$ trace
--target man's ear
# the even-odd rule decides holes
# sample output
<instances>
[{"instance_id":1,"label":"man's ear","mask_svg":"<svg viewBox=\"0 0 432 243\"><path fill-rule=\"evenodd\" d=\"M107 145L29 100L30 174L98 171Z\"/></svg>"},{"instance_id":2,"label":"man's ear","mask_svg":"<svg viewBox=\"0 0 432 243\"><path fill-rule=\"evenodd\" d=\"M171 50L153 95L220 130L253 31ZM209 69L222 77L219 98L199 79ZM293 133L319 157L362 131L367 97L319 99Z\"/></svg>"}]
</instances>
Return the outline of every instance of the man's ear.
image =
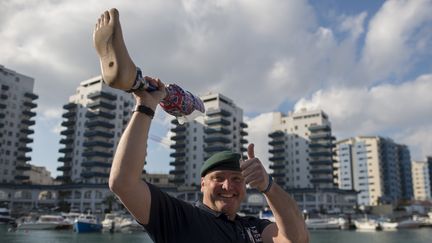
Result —
<instances>
[{"instance_id":1,"label":"man's ear","mask_svg":"<svg viewBox=\"0 0 432 243\"><path fill-rule=\"evenodd\" d=\"M201 188L201 192L203 192L203 189L205 185L204 177L201 177L201 184L200 182Z\"/></svg>"}]
</instances>

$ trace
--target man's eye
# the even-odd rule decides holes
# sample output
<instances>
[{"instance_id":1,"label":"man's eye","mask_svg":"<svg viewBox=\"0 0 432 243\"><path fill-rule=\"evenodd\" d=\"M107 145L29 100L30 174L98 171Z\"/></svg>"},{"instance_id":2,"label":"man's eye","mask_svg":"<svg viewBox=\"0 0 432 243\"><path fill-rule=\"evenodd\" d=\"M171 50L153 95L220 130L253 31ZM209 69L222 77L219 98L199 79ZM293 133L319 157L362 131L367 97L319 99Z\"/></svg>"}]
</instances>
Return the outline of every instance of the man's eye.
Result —
<instances>
[{"instance_id":1,"label":"man's eye","mask_svg":"<svg viewBox=\"0 0 432 243\"><path fill-rule=\"evenodd\" d=\"M219 182L224 181L224 178L219 176L216 176L215 179L215 181Z\"/></svg>"}]
</instances>

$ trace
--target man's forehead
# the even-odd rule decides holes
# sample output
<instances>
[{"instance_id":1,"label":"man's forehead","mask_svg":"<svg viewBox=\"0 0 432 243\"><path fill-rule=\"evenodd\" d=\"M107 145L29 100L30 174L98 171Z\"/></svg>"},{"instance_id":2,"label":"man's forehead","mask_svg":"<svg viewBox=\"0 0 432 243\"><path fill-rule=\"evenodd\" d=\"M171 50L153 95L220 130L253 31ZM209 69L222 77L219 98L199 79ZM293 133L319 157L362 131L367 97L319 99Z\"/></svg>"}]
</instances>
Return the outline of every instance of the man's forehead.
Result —
<instances>
[{"instance_id":1,"label":"man's forehead","mask_svg":"<svg viewBox=\"0 0 432 243\"><path fill-rule=\"evenodd\" d=\"M207 174L208 176L223 175L237 175L241 176L242 175L240 171L228 170L216 170L212 171Z\"/></svg>"}]
</instances>

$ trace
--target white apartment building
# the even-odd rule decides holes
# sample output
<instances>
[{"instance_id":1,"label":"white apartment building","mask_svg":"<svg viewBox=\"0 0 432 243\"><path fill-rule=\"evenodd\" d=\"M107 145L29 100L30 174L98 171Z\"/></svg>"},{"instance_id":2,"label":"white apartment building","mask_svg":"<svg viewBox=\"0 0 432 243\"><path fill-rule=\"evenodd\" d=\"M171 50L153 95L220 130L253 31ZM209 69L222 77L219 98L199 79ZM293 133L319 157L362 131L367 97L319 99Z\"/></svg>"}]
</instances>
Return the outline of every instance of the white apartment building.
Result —
<instances>
[{"instance_id":1,"label":"white apartment building","mask_svg":"<svg viewBox=\"0 0 432 243\"><path fill-rule=\"evenodd\" d=\"M358 205L376 205L380 203L390 203L398 200L404 198L410 199L412 197L411 180L411 166L405 162L410 159L409 150L403 145L396 144L390 139L377 136L358 136L338 141L336 144L336 157L337 177L339 188L344 189L350 189L358 191L357 199Z\"/></svg>"},{"instance_id":2,"label":"white apartment building","mask_svg":"<svg viewBox=\"0 0 432 243\"><path fill-rule=\"evenodd\" d=\"M200 185L200 172L203 162L214 153L225 150L229 150L241 153L246 151L245 145L247 141L244 137L248 134L243 130L248 127L243 121L243 112L241 108L237 107L231 99L219 93L210 93L200 97L204 104L206 112L204 116L200 116L193 121L181 125L174 119L171 123L175 125L171 130L174 134L170 139L175 142L171 146L175 151L169 155L175 160L169 164L175 168L169 172L175 177L170 182L179 185L185 185L187 186Z\"/></svg>"},{"instance_id":3,"label":"white apartment building","mask_svg":"<svg viewBox=\"0 0 432 243\"><path fill-rule=\"evenodd\" d=\"M413 182L414 198L417 200L428 200L432 199L430 184L431 177L430 179L429 174L429 166L427 162L425 161L412 161L412 176Z\"/></svg>"},{"instance_id":4,"label":"white apartment building","mask_svg":"<svg viewBox=\"0 0 432 243\"><path fill-rule=\"evenodd\" d=\"M33 150L29 146L34 140L29 136L35 132L30 127L35 124L35 120L31 120L37 114L31 110L37 106L34 101L39 97L33 93L34 83L34 79L6 68L0 64L0 183L18 183L16 184L28 183L29 177L24 172L30 170L30 166L28 163L31 159L27 154Z\"/></svg>"},{"instance_id":5,"label":"white apartment building","mask_svg":"<svg viewBox=\"0 0 432 243\"><path fill-rule=\"evenodd\" d=\"M134 103L132 94L119 90L111 88L103 83L100 77L96 77L85 81L81 82L74 95L69 98L69 103L62 107L66 110L63 116L64 120L61 125L65 128L60 134L64 136L59 143L66 145L58 151L64 155L57 160L64 164L56 169L62 171L62 175L56 178L64 183L80 183L103 184L107 183L110 169L114 152L121 135L131 115Z\"/></svg>"},{"instance_id":6,"label":"white apartment building","mask_svg":"<svg viewBox=\"0 0 432 243\"><path fill-rule=\"evenodd\" d=\"M331 124L326 114L320 110L314 110L310 111L303 109L300 111L286 115L279 112L273 113L273 122L271 132L268 136L272 139L268 144L273 147L268 152L273 155L268 159L272 162L269 169L273 169L273 177L278 184L288 188L334 188L333 161L332 156L333 142L334 138L331 133Z\"/></svg>"}]
</instances>

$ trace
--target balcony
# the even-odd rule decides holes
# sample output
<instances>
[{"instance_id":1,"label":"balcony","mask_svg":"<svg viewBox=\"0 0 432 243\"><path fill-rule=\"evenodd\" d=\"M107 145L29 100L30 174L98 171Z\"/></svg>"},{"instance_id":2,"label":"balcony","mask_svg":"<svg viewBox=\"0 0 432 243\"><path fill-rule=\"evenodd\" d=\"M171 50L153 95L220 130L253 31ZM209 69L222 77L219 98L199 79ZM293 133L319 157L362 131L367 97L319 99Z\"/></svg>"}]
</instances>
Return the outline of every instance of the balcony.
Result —
<instances>
[{"instance_id":1,"label":"balcony","mask_svg":"<svg viewBox=\"0 0 432 243\"><path fill-rule=\"evenodd\" d=\"M68 157L60 157L58 160L59 162L63 162L67 163L72 161L72 157L70 156L66 156Z\"/></svg>"},{"instance_id":2,"label":"balcony","mask_svg":"<svg viewBox=\"0 0 432 243\"><path fill-rule=\"evenodd\" d=\"M186 147L187 146L183 143L184 144L176 144L178 143L170 145L170 148L173 149L182 149Z\"/></svg>"},{"instance_id":3,"label":"balcony","mask_svg":"<svg viewBox=\"0 0 432 243\"><path fill-rule=\"evenodd\" d=\"M227 150L230 150L224 146L208 146L204 148L204 151L208 153L212 153L219 152Z\"/></svg>"},{"instance_id":4,"label":"balcony","mask_svg":"<svg viewBox=\"0 0 432 243\"><path fill-rule=\"evenodd\" d=\"M83 145L85 147L96 147L111 148L113 147L113 143L106 142L100 141L86 141L88 142L84 142Z\"/></svg>"},{"instance_id":5,"label":"balcony","mask_svg":"<svg viewBox=\"0 0 432 243\"><path fill-rule=\"evenodd\" d=\"M270 165L269 168L274 170L278 170L286 168L285 167L285 165L283 164L272 164L274 165Z\"/></svg>"},{"instance_id":6,"label":"balcony","mask_svg":"<svg viewBox=\"0 0 432 243\"><path fill-rule=\"evenodd\" d=\"M63 121L61 124L61 126L65 127L69 127L74 126L76 122L72 120L68 120L70 121Z\"/></svg>"},{"instance_id":7,"label":"balcony","mask_svg":"<svg viewBox=\"0 0 432 243\"><path fill-rule=\"evenodd\" d=\"M24 104L24 106L30 109L36 108L37 106L38 105L32 102L25 101L23 104Z\"/></svg>"},{"instance_id":8,"label":"balcony","mask_svg":"<svg viewBox=\"0 0 432 243\"><path fill-rule=\"evenodd\" d=\"M8 98L9 97L5 94L1 94L0 97L0 99L7 100Z\"/></svg>"},{"instance_id":9,"label":"balcony","mask_svg":"<svg viewBox=\"0 0 432 243\"><path fill-rule=\"evenodd\" d=\"M241 130L240 133L241 136L247 136L248 134L249 133L243 130Z\"/></svg>"},{"instance_id":10,"label":"balcony","mask_svg":"<svg viewBox=\"0 0 432 243\"><path fill-rule=\"evenodd\" d=\"M110 158L114 155L112 153L108 152L92 151L85 151L87 152L83 152L82 156L85 157L97 157Z\"/></svg>"},{"instance_id":11,"label":"balcony","mask_svg":"<svg viewBox=\"0 0 432 243\"><path fill-rule=\"evenodd\" d=\"M170 162L171 167L172 166L184 166L185 165L185 161L181 160L176 160L172 162Z\"/></svg>"},{"instance_id":12,"label":"balcony","mask_svg":"<svg viewBox=\"0 0 432 243\"><path fill-rule=\"evenodd\" d=\"M205 143L222 143L224 144L231 143L231 140L225 137L221 137L217 136L218 137L206 137L204 140Z\"/></svg>"},{"instance_id":13,"label":"balcony","mask_svg":"<svg viewBox=\"0 0 432 243\"><path fill-rule=\"evenodd\" d=\"M284 143L284 141L282 140L272 140L274 141L270 141L268 144L272 146L283 145Z\"/></svg>"},{"instance_id":14,"label":"balcony","mask_svg":"<svg viewBox=\"0 0 432 243\"><path fill-rule=\"evenodd\" d=\"M57 171L70 171L71 170L71 166L67 165L69 166L64 165L66 166L61 166L57 168Z\"/></svg>"},{"instance_id":15,"label":"balcony","mask_svg":"<svg viewBox=\"0 0 432 243\"><path fill-rule=\"evenodd\" d=\"M315 152L309 152L309 155L312 157L330 157L334 155L335 154L331 151L319 151Z\"/></svg>"},{"instance_id":16,"label":"balcony","mask_svg":"<svg viewBox=\"0 0 432 243\"><path fill-rule=\"evenodd\" d=\"M85 161L87 162L83 162L82 165L83 167L87 167L91 168L92 167L109 168L111 167L111 163L96 161Z\"/></svg>"},{"instance_id":17,"label":"balcony","mask_svg":"<svg viewBox=\"0 0 432 243\"><path fill-rule=\"evenodd\" d=\"M24 96L33 100L37 99L38 97L38 95L32 93L26 92L24 95Z\"/></svg>"},{"instance_id":18,"label":"balcony","mask_svg":"<svg viewBox=\"0 0 432 243\"><path fill-rule=\"evenodd\" d=\"M0 102L0 109L5 109L6 107L6 105L5 104L1 104Z\"/></svg>"},{"instance_id":19,"label":"balcony","mask_svg":"<svg viewBox=\"0 0 432 243\"><path fill-rule=\"evenodd\" d=\"M34 142L33 141L33 139L29 138L25 137L27 138L20 138L19 141L27 144L30 143Z\"/></svg>"},{"instance_id":20,"label":"balcony","mask_svg":"<svg viewBox=\"0 0 432 243\"><path fill-rule=\"evenodd\" d=\"M103 91L97 91L92 93L87 96L88 98L94 100L100 98L104 98L108 100L113 101L117 99L117 96L113 94L108 93Z\"/></svg>"},{"instance_id":21,"label":"balcony","mask_svg":"<svg viewBox=\"0 0 432 243\"><path fill-rule=\"evenodd\" d=\"M171 153L170 156L170 157L177 158L181 158L185 156L186 154L183 152L173 152L175 153Z\"/></svg>"},{"instance_id":22,"label":"balcony","mask_svg":"<svg viewBox=\"0 0 432 243\"><path fill-rule=\"evenodd\" d=\"M241 144L247 144L248 142L249 141L243 138L241 138L240 141Z\"/></svg>"},{"instance_id":23,"label":"balcony","mask_svg":"<svg viewBox=\"0 0 432 243\"><path fill-rule=\"evenodd\" d=\"M31 157L22 156L18 156L17 159L19 161L25 161L26 162L31 160Z\"/></svg>"},{"instance_id":24,"label":"balcony","mask_svg":"<svg viewBox=\"0 0 432 243\"><path fill-rule=\"evenodd\" d=\"M242 128L248 128L248 125L246 123L242 122L240 124L241 129Z\"/></svg>"},{"instance_id":25,"label":"balcony","mask_svg":"<svg viewBox=\"0 0 432 243\"><path fill-rule=\"evenodd\" d=\"M229 130L225 128L221 127L219 128L205 128L205 133L210 135L211 134L225 134L223 135L231 134L230 130Z\"/></svg>"},{"instance_id":26,"label":"balcony","mask_svg":"<svg viewBox=\"0 0 432 243\"><path fill-rule=\"evenodd\" d=\"M277 178L283 178L285 175L285 173L273 173L270 175L276 179Z\"/></svg>"},{"instance_id":27,"label":"balcony","mask_svg":"<svg viewBox=\"0 0 432 243\"><path fill-rule=\"evenodd\" d=\"M69 127L69 128L65 130L60 132L60 134L66 136L71 135L75 133L75 130L74 129Z\"/></svg>"},{"instance_id":28,"label":"balcony","mask_svg":"<svg viewBox=\"0 0 432 243\"><path fill-rule=\"evenodd\" d=\"M320 160L313 160L309 161L309 164L312 165L333 165L333 160L329 159L324 159Z\"/></svg>"},{"instance_id":29,"label":"balcony","mask_svg":"<svg viewBox=\"0 0 432 243\"><path fill-rule=\"evenodd\" d=\"M322 131L325 132L330 132L331 130L330 126L326 125L316 125L314 126L309 126L308 129L309 131L314 132Z\"/></svg>"},{"instance_id":30,"label":"balcony","mask_svg":"<svg viewBox=\"0 0 432 243\"><path fill-rule=\"evenodd\" d=\"M184 135L174 135L176 136L172 136L171 139L172 140L177 141L181 140L185 140L186 138L186 136Z\"/></svg>"},{"instance_id":31,"label":"balcony","mask_svg":"<svg viewBox=\"0 0 432 243\"><path fill-rule=\"evenodd\" d=\"M209 117L218 116L228 117L231 116L231 113L228 111L224 109L210 109L206 111L206 115Z\"/></svg>"},{"instance_id":32,"label":"balcony","mask_svg":"<svg viewBox=\"0 0 432 243\"><path fill-rule=\"evenodd\" d=\"M171 170L170 169L169 174L176 175L181 175L185 174L185 170Z\"/></svg>"},{"instance_id":33,"label":"balcony","mask_svg":"<svg viewBox=\"0 0 432 243\"><path fill-rule=\"evenodd\" d=\"M285 148L274 148L276 149L271 149L267 151L272 154L276 154L285 152Z\"/></svg>"},{"instance_id":34,"label":"balcony","mask_svg":"<svg viewBox=\"0 0 432 243\"><path fill-rule=\"evenodd\" d=\"M27 171L31 170L31 165L27 164L19 164L21 165L16 165L16 170L23 171Z\"/></svg>"},{"instance_id":35,"label":"balcony","mask_svg":"<svg viewBox=\"0 0 432 243\"><path fill-rule=\"evenodd\" d=\"M25 110L21 113L24 115L29 117L33 117L36 116L36 113L31 111Z\"/></svg>"},{"instance_id":36,"label":"balcony","mask_svg":"<svg viewBox=\"0 0 432 243\"><path fill-rule=\"evenodd\" d=\"M317 169L311 168L310 171L311 174L328 174L332 175L334 170L331 168L325 168Z\"/></svg>"},{"instance_id":37,"label":"balcony","mask_svg":"<svg viewBox=\"0 0 432 243\"><path fill-rule=\"evenodd\" d=\"M34 134L34 131L30 129L24 128L19 130L21 131L19 132L26 134L27 135Z\"/></svg>"},{"instance_id":38,"label":"balcony","mask_svg":"<svg viewBox=\"0 0 432 243\"><path fill-rule=\"evenodd\" d=\"M186 127L184 126L177 126L175 127L170 129L171 132L177 133L186 131Z\"/></svg>"},{"instance_id":39,"label":"balcony","mask_svg":"<svg viewBox=\"0 0 432 243\"><path fill-rule=\"evenodd\" d=\"M273 162L282 161L286 160L285 159L285 157L283 156L273 156L275 157L270 157L269 160Z\"/></svg>"},{"instance_id":40,"label":"balcony","mask_svg":"<svg viewBox=\"0 0 432 243\"><path fill-rule=\"evenodd\" d=\"M205 122L205 124L210 126L215 125L220 125L227 126L231 125L231 122L228 120L224 118L220 117L216 117L214 118L208 118Z\"/></svg>"},{"instance_id":41,"label":"balcony","mask_svg":"<svg viewBox=\"0 0 432 243\"><path fill-rule=\"evenodd\" d=\"M63 153L69 153L73 152L73 148L71 147L65 147L67 148L62 148L58 150L58 152Z\"/></svg>"},{"instance_id":42,"label":"balcony","mask_svg":"<svg viewBox=\"0 0 432 243\"><path fill-rule=\"evenodd\" d=\"M309 148L314 149L321 149L319 148L325 149L329 149L335 147L335 145L331 143L310 143L309 146Z\"/></svg>"},{"instance_id":43,"label":"balcony","mask_svg":"<svg viewBox=\"0 0 432 243\"><path fill-rule=\"evenodd\" d=\"M29 126L31 126L35 125L35 121L34 120L24 119L22 120L22 124Z\"/></svg>"},{"instance_id":44,"label":"balcony","mask_svg":"<svg viewBox=\"0 0 432 243\"><path fill-rule=\"evenodd\" d=\"M110 123L106 121L102 121L97 120L93 121L90 121L86 122L85 126L89 128L100 127L106 128L108 129L112 129L116 126L115 125Z\"/></svg>"},{"instance_id":45,"label":"balcony","mask_svg":"<svg viewBox=\"0 0 432 243\"><path fill-rule=\"evenodd\" d=\"M267 136L274 139L275 138L277 138L284 137L285 133L281 131L276 131L271 133Z\"/></svg>"},{"instance_id":46,"label":"balcony","mask_svg":"<svg viewBox=\"0 0 432 243\"><path fill-rule=\"evenodd\" d=\"M114 138L114 134L113 132L109 132L94 130L90 130L92 131L87 131L84 133L84 137L89 138L99 137L108 138Z\"/></svg>"},{"instance_id":47,"label":"balcony","mask_svg":"<svg viewBox=\"0 0 432 243\"><path fill-rule=\"evenodd\" d=\"M69 118L77 116L76 115L76 111L69 111L65 113L61 116L64 118Z\"/></svg>"},{"instance_id":48,"label":"balcony","mask_svg":"<svg viewBox=\"0 0 432 243\"><path fill-rule=\"evenodd\" d=\"M109 178L109 173L97 172L82 172L81 175L84 178L91 178L98 177Z\"/></svg>"},{"instance_id":49,"label":"balcony","mask_svg":"<svg viewBox=\"0 0 432 243\"><path fill-rule=\"evenodd\" d=\"M74 141L74 140L70 138L65 138L67 139L61 139L60 142L61 144L68 145L73 143Z\"/></svg>"},{"instance_id":50,"label":"balcony","mask_svg":"<svg viewBox=\"0 0 432 243\"><path fill-rule=\"evenodd\" d=\"M75 109L77 106L77 104L73 103L69 103L65 105L64 104L63 109L68 110Z\"/></svg>"},{"instance_id":51,"label":"balcony","mask_svg":"<svg viewBox=\"0 0 432 243\"><path fill-rule=\"evenodd\" d=\"M116 105L108 103L109 102L105 102L103 101L99 100L88 104L87 107L93 109L101 108L105 108L111 110L112 110L116 109Z\"/></svg>"},{"instance_id":52,"label":"balcony","mask_svg":"<svg viewBox=\"0 0 432 243\"><path fill-rule=\"evenodd\" d=\"M315 184L322 183L333 183L333 178L311 178L310 181L311 179L311 183Z\"/></svg>"},{"instance_id":53,"label":"balcony","mask_svg":"<svg viewBox=\"0 0 432 243\"><path fill-rule=\"evenodd\" d=\"M100 111L90 112L92 111L87 111L85 117L90 118L102 117L105 118L109 119L113 119L115 118L115 114L114 114L107 112L99 110Z\"/></svg>"},{"instance_id":54,"label":"balcony","mask_svg":"<svg viewBox=\"0 0 432 243\"><path fill-rule=\"evenodd\" d=\"M20 147L19 146L18 151L23 152L25 153L33 151L32 150L32 148L28 147Z\"/></svg>"}]
</instances>

